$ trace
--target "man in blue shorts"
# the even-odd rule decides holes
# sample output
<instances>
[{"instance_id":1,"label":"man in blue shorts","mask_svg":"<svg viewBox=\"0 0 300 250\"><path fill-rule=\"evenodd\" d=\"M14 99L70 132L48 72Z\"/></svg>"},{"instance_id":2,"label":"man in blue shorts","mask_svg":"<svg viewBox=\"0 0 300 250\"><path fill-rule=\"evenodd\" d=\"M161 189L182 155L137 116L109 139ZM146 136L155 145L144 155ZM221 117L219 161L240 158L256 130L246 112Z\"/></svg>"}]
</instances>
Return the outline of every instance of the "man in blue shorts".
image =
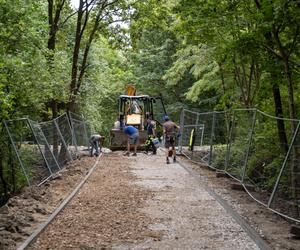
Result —
<instances>
[{"instance_id":1,"label":"man in blue shorts","mask_svg":"<svg viewBox=\"0 0 300 250\"><path fill-rule=\"evenodd\" d=\"M129 156L130 154L130 150L132 144L134 148L134 154L133 152L132 156L137 156L137 147L139 134L138 129L132 126L127 126L126 128L125 126L124 133L127 135L128 139L127 152L123 155Z\"/></svg>"}]
</instances>

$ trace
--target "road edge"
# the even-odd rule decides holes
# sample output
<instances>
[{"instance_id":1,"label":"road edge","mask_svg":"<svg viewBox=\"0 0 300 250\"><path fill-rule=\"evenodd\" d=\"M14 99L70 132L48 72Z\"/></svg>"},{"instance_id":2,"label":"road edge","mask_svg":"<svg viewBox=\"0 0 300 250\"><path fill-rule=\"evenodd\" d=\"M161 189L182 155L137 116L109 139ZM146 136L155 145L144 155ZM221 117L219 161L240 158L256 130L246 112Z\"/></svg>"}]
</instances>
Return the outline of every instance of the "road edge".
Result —
<instances>
[{"instance_id":1,"label":"road edge","mask_svg":"<svg viewBox=\"0 0 300 250\"><path fill-rule=\"evenodd\" d=\"M221 196L217 194L210 188L206 186L203 186L206 191L222 206L225 210L242 228L249 236L261 250L272 250L273 248L257 233L255 229L252 228L244 218L240 215L228 204L226 200L224 200ZM196 175L193 171L187 168L182 162L177 160L177 163L194 178L198 180L201 180L201 176Z\"/></svg>"},{"instance_id":2,"label":"road edge","mask_svg":"<svg viewBox=\"0 0 300 250\"><path fill-rule=\"evenodd\" d=\"M88 179L91 174L92 174L98 163L100 159L103 155L103 153L101 153L94 164L89 171L82 181L80 182L72 192L54 211L48 218L48 219L39 226L19 247L17 247L17 250L23 250L27 248L30 244L34 242L39 235L43 232L54 219L66 206L74 197L82 187Z\"/></svg>"}]
</instances>

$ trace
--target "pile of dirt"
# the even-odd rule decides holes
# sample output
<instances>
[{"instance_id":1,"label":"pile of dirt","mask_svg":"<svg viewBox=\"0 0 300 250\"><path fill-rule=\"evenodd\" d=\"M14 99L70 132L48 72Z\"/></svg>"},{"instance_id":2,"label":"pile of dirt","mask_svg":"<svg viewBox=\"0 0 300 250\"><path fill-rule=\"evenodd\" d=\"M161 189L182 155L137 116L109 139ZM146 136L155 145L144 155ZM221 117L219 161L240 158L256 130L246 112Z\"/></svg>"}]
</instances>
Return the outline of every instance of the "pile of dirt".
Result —
<instances>
[{"instance_id":1,"label":"pile of dirt","mask_svg":"<svg viewBox=\"0 0 300 250\"><path fill-rule=\"evenodd\" d=\"M25 187L21 190L20 194L11 198L5 205L0 208L0 249L14 249L28 237L41 223L45 221L54 210L68 195L74 188L79 181L83 178L94 163L96 158L85 157L83 156L80 158L71 162L62 170L58 173L50 180L39 187L35 186Z\"/></svg>"},{"instance_id":2,"label":"pile of dirt","mask_svg":"<svg viewBox=\"0 0 300 250\"><path fill-rule=\"evenodd\" d=\"M224 199L228 202L230 206L242 216L256 231L260 233L261 237L267 241L273 249L284 250L294 250L299 249L300 240L295 238L290 232L290 224L283 218L269 210L252 199L246 192L242 191L232 190L230 185L235 181L230 178L217 178L215 171L210 169L206 166L192 163L182 156L180 160L188 167L200 176L207 186L212 189Z\"/></svg>"}]
</instances>

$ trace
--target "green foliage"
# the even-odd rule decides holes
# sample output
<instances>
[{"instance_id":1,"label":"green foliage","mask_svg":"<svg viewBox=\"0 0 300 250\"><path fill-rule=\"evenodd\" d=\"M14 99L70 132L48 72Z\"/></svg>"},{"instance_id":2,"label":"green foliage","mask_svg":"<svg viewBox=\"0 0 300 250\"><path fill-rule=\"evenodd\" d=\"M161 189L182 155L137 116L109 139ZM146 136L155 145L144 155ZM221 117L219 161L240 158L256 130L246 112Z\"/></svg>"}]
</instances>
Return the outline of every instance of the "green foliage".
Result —
<instances>
[{"instance_id":1,"label":"green foliage","mask_svg":"<svg viewBox=\"0 0 300 250\"><path fill-rule=\"evenodd\" d=\"M216 168L217 169L224 170L225 168L225 164L227 149L227 144L217 144L219 145L215 145L214 144L213 149L212 166Z\"/></svg>"},{"instance_id":2,"label":"green foliage","mask_svg":"<svg viewBox=\"0 0 300 250\"><path fill-rule=\"evenodd\" d=\"M178 84L187 72L193 76L196 81L192 83L192 85L186 93L187 100L192 100L190 101L196 102L200 96L213 91L215 95L221 94L221 83L218 74L219 70L218 66L216 62L212 60L211 53L211 48L204 45L200 46L200 48L197 46L191 45L184 48L185 49L178 50L175 56L177 59L172 66L166 73L163 78L167 81L169 85L174 85Z\"/></svg>"},{"instance_id":3,"label":"green foliage","mask_svg":"<svg viewBox=\"0 0 300 250\"><path fill-rule=\"evenodd\" d=\"M0 103L0 114L1 120L4 118L10 118L13 113L18 116L24 112L33 112L43 105L39 100L45 92L45 88L41 88L44 92L37 92L36 89L44 82L47 75L45 64L44 51L43 49L47 32L45 21L44 9L45 5L39 1L13 1L2 1L0 4L0 63L1 67L0 72L0 96L2 96ZM36 107L34 111L32 107Z\"/></svg>"},{"instance_id":4,"label":"green foliage","mask_svg":"<svg viewBox=\"0 0 300 250\"><path fill-rule=\"evenodd\" d=\"M89 36L93 30L100 5L91 10L81 42L75 77L76 79L82 69L84 73L77 92L76 107L90 121L94 131L107 135L117 116L117 97L124 92L126 83L135 83L138 93L163 97L168 112L173 120L178 120L181 109L186 108L199 111L210 110L221 110L238 107L257 107L271 114L281 108L283 111L278 115L292 116L291 107L296 106L295 115L299 114L300 103L299 86L300 77L299 70L299 36L300 11L298 2L285 0L263 1L172 0L156 0L128 1L122 0L110 5L101 19L93 37L86 64L83 63L85 45L89 45ZM55 49L48 51L49 31L47 1L38 0L16 1L0 0L0 123L5 119L27 116L38 120L45 119L53 114L49 104L53 101L64 109L73 96L70 87L77 15L69 16L73 11L68 0L62 10L55 41ZM277 124L268 120L259 120L256 126L248 175L261 183L262 187L268 189L274 182L281 156L281 152L264 151L272 144L279 143L278 136L279 128ZM232 162L235 167L234 172L240 176L242 142L237 142L232 148ZM0 143L0 153L2 161L2 175L10 166L6 155L10 155L6 144ZM225 153L224 145L216 145L216 166L220 166ZM289 141L291 135L291 123L286 123L284 132ZM268 178L260 179L254 174L258 171ZM118 22L112 25L118 19L128 19L126 24ZM276 100L273 90L277 88L279 95ZM21 175L16 181L24 184ZM3 126L1 132L1 139L4 138ZM272 138L268 142L262 138ZM54 1L56 7L60 1ZM278 100L283 104L279 108Z\"/></svg>"},{"instance_id":5,"label":"green foliage","mask_svg":"<svg viewBox=\"0 0 300 250\"><path fill-rule=\"evenodd\" d=\"M110 47L106 39L102 37L98 39L92 48L87 73L86 81L81 91L80 102L81 111L91 123L93 130L101 133L107 136L110 129L112 128L113 124L117 118L117 99L119 95L124 93L126 84L130 82L134 79L134 75L130 71L129 65L127 65L127 61L122 52L116 51Z\"/></svg>"}]
</instances>

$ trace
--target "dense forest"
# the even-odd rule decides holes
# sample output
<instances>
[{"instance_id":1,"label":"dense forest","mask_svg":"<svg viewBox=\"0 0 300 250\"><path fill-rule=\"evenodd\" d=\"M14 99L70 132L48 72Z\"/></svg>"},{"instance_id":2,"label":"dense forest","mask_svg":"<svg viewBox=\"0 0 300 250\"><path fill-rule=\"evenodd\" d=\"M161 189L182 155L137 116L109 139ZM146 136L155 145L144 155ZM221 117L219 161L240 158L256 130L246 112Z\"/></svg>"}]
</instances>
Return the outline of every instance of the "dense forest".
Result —
<instances>
[{"instance_id":1,"label":"dense forest","mask_svg":"<svg viewBox=\"0 0 300 250\"><path fill-rule=\"evenodd\" d=\"M0 182L4 182L2 169L7 168L9 149L2 121L23 117L44 121L54 118L66 111L71 111L82 115L90 121L95 131L107 134L117 114L117 96L123 93L128 83L134 83L139 94L148 94L152 96L162 96L172 118L178 120L182 108L200 111L223 110L240 107L247 108L256 107L271 115L295 119L299 118L300 108L299 84L300 80L300 29L300 2L296 0L192 0L78 0L78 6L74 7L69 0L14 0L0 0ZM282 145L286 145L286 135L282 133L278 135ZM296 129L296 123L291 123L292 130ZM278 122L278 132L283 124ZM8 187L4 192L10 192Z\"/></svg>"}]
</instances>

